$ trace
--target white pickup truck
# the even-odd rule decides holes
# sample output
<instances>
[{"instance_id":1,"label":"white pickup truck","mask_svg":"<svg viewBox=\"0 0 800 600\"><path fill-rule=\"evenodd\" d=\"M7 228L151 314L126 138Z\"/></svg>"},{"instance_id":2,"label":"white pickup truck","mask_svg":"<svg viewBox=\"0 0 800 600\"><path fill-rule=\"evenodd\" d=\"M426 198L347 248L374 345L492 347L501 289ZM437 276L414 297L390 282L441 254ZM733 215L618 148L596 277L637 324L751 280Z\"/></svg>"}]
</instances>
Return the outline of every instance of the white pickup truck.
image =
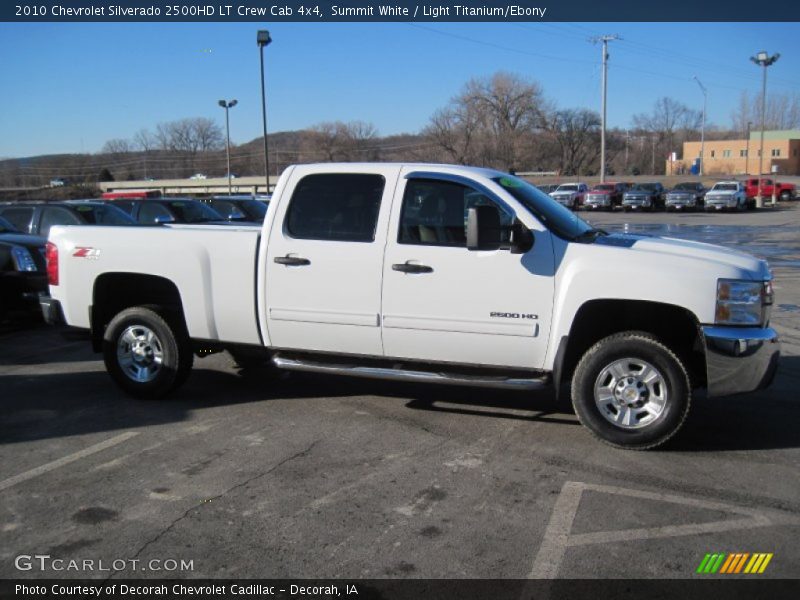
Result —
<instances>
[{"instance_id":1,"label":"white pickup truck","mask_svg":"<svg viewBox=\"0 0 800 600\"><path fill-rule=\"evenodd\" d=\"M195 357L226 349L245 367L261 364L266 375L278 369L525 390L571 385L572 404L581 422L599 438L615 446L640 449L658 446L677 432L687 416L694 389L706 388L709 396L757 390L770 384L780 355L777 334L768 326L773 295L767 262L731 249L667 238L610 234L597 230L533 186L513 176L489 169L427 164L320 164L291 166L281 176L262 227L167 225L148 227L52 227L47 250L50 297L41 300L46 320L88 330L114 381L135 397L159 398L185 381Z\"/></svg>"}]
</instances>

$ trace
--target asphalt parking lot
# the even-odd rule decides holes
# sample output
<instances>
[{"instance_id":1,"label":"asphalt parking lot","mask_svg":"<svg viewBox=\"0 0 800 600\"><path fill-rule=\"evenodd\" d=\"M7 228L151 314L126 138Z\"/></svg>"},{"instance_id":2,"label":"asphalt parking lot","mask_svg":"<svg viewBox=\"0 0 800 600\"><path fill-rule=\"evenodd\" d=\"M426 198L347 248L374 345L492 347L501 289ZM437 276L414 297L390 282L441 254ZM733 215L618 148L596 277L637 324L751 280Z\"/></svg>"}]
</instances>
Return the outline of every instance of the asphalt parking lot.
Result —
<instances>
[{"instance_id":1,"label":"asphalt parking lot","mask_svg":"<svg viewBox=\"0 0 800 600\"><path fill-rule=\"evenodd\" d=\"M621 451L602 445L580 426L567 403L557 403L552 393L503 392L294 374L271 384L240 377L226 353L199 360L188 383L169 401L147 402L128 399L113 385L87 343L63 339L57 331L40 324L5 325L0 338L0 577L159 577L516 578L541 577L662 578L713 577L694 573L706 553L774 553L762 578L800 577L800 202L777 209L735 214L587 214L598 227L688 238L734 246L769 258L776 276L776 303L772 323L782 336L783 356L775 383L766 391L740 397L709 399L698 393L687 426L665 449L652 452ZM118 573L96 570L17 570L16 556L38 554L68 560L128 561ZM192 569L164 572L168 561L191 561Z\"/></svg>"}]
</instances>

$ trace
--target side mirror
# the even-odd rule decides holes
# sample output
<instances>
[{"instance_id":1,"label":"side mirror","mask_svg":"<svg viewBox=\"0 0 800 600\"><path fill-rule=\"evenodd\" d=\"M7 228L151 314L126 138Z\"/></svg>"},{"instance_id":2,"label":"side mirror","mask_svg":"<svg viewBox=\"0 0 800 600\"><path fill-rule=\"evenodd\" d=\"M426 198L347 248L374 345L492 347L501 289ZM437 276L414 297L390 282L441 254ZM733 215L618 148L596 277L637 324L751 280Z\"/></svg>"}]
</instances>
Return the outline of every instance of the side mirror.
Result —
<instances>
[{"instance_id":1,"label":"side mirror","mask_svg":"<svg viewBox=\"0 0 800 600\"><path fill-rule=\"evenodd\" d=\"M529 251L534 246L535 238L533 232L528 229L524 224L516 220L511 229L511 237L510 254L523 254Z\"/></svg>"},{"instance_id":2,"label":"side mirror","mask_svg":"<svg viewBox=\"0 0 800 600\"><path fill-rule=\"evenodd\" d=\"M501 246L501 236L500 215L499 210L496 206L483 205L473 207L468 209L467 228L467 248L472 251L483 250L498 250Z\"/></svg>"}]
</instances>

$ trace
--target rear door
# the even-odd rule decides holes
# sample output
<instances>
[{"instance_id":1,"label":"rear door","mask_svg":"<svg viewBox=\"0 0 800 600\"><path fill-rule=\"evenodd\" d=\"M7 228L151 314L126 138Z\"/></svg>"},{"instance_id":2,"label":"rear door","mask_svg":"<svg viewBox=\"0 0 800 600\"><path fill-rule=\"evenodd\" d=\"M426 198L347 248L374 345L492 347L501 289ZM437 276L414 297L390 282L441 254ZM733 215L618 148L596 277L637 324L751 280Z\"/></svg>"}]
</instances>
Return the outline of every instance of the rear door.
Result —
<instances>
[{"instance_id":1,"label":"rear door","mask_svg":"<svg viewBox=\"0 0 800 600\"><path fill-rule=\"evenodd\" d=\"M265 291L268 335L272 347L379 356L383 354L380 319L382 265L391 202L399 170L398 166L376 165L344 167L340 165L328 172L320 172L318 168L295 167L281 195L271 227L266 263Z\"/></svg>"}]
</instances>

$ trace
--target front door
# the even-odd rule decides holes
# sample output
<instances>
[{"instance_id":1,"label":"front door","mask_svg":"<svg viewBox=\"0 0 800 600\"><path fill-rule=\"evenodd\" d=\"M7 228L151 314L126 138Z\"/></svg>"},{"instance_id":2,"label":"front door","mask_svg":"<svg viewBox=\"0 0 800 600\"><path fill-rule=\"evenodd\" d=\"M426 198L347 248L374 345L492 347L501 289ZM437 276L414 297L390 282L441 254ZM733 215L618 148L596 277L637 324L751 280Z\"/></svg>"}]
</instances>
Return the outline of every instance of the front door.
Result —
<instances>
[{"instance_id":1,"label":"front door","mask_svg":"<svg viewBox=\"0 0 800 600\"><path fill-rule=\"evenodd\" d=\"M381 280L384 248L391 202L399 170L396 166L371 165L365 168L353 167L352 172L345 172L337 165L336 172L320 173L318 168L295 167L281 196L289 200L279 202L272 223L267 254L265 286L269 343L274 347L379 356L383 354L380 324Z\"/></svg>"},{"instance_id":2,"label":"front door","mask_svg":"<svg viewBox=\"0 0 800 600\"><path fill-rule=\"evenodd\" d=\"M393 210L383 274L383 340L385 356L459 363L528 368L542 368L550 326L554 285L554 260L550 233L544 228L534 231L534 247L525 254L511 254L510 250L471 251L466 248L466 217L468 208L478 204L496 204L501 210L501 224L509 225L515 217L510 208L487 189L433 174L406 173L398 182L398 195L402 200Z\"/></svg>"}]
</instances>

